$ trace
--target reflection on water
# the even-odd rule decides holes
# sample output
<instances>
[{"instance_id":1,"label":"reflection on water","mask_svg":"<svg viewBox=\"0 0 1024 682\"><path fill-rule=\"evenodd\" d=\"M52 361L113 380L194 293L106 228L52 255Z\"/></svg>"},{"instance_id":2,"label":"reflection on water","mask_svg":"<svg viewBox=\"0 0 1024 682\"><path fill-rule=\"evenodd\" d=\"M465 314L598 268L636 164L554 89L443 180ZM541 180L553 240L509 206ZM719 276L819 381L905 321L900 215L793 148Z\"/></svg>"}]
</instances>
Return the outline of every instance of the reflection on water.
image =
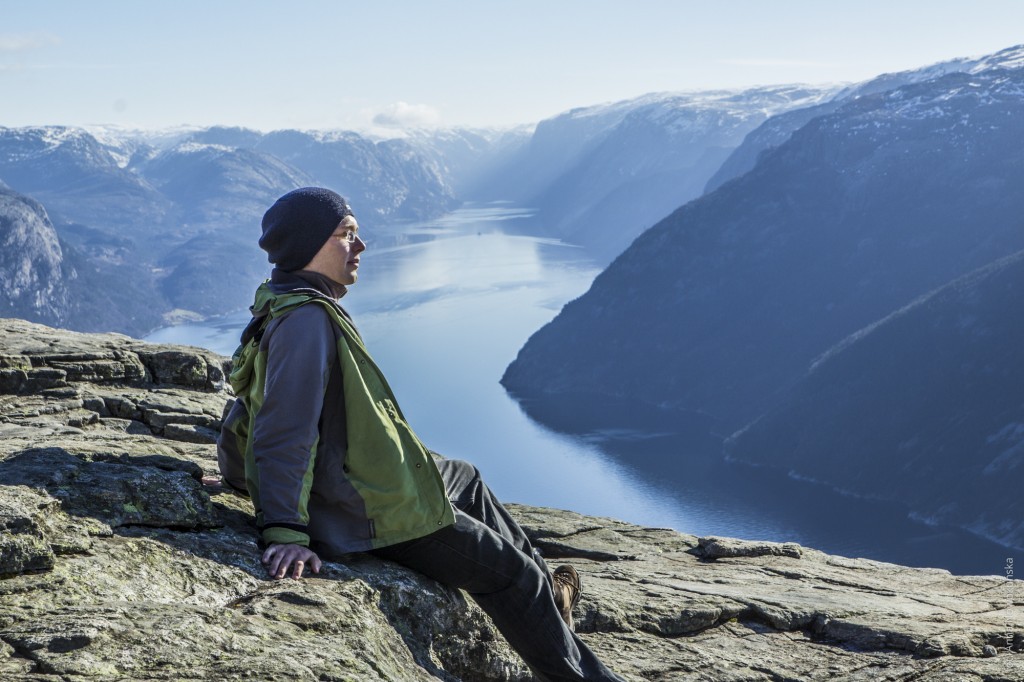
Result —
<instances>
[{"instance_id":1,"label":"reflection on water","mask_svg":"<svg viewBox=\"0 0 1024 682\"><path fill-rule=\"evenodd\" d=\"M560 398L563 418L551 429L540 426L497 382L530 334L552 318L564 303L584 292L598 271L580 248L516 233L516 225L529 213L505 206L494 205L458 210L438 221L367 230L369 249L361 258L360 279L343 300L396 393L408 418L426 444L444 454L473 461L502 499L613 517L645 525L671 527L687 533L797 542L830 552L916 565L942 566L960 573L1000 573L1006 550L962 532L928 527L911 521L898 505L859 501L777 473L723 462L706 423L695 417L680 431L678 414L668 424L655 420L641 430L617 430L615 416L629 406L604 404L597 409L575 410L573 399ZM199 345L230 355L249 316L245 311L199 325L184 325L155 332L151 340ZM597 421L579 422L581 414L598 415Z\"/></svg>"}]
</instances>

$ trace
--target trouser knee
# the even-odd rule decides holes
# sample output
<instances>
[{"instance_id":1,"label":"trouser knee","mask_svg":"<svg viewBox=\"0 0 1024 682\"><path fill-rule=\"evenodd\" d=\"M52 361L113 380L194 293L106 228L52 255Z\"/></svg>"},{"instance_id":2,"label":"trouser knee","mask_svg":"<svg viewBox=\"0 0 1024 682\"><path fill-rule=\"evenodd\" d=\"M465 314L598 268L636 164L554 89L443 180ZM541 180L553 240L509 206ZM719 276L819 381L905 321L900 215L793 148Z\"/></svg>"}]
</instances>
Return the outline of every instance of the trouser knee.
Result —
<instances>
[{"instance_id":1,"label":"trouser knee","mask_svg":"<svg viewBox=\"0 0 1024 682\"><path fill-rule=\"evenodd\" d=\"M470 504L480 498L484 485L480 472L476 467L468 462L457 460L446 460L438 465L449 498L459 506Z\"/></svg>"},{"instance_id":2,"label":"trouser knee","mask_svg":"<svg viewBox=\"0 0 1024 682\"><path fill-rule=\"evenodd\" d=\"M443 475L450 475L452 479L467 480L473 480L477 481L481 480L481 475L477 467L469 462L462 460L449 459L437 464Z\"/></svg>"}]
</instances>

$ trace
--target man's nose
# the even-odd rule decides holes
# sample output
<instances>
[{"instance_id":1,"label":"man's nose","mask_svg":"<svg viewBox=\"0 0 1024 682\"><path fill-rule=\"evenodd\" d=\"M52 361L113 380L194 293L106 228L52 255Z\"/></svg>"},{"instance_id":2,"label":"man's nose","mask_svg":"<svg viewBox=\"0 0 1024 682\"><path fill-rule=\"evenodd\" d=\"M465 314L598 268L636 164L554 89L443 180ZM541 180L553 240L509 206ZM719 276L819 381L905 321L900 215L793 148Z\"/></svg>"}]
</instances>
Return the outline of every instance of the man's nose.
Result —
<instances>
[{"instance_id":1,"label":"man's nose","mask_svg":"<svg viewBox=\"0 0 1024 682\"><path fill-rule=\"evenodd\" d=\"M367 247L366 242L363 241L361 237L357 235L355 241L353 245L353 250L357 253L364 251Z\"/></svg>"}]
</instances>

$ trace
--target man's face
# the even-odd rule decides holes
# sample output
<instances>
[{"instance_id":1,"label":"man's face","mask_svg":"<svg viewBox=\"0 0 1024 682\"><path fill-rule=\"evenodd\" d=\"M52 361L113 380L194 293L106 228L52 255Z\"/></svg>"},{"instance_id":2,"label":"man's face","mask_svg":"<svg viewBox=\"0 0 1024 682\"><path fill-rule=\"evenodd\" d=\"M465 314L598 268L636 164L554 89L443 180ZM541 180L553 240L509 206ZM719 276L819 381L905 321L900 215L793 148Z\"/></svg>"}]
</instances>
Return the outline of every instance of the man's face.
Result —
<instances>
[{"instance_id":1,"label":"man's face","mask_svg":"<svg viewBox=\"0 0 1024 682\"><path fill-rule=\"evenodd\" d=\"M358 235L358 224L354 217L348 216L339 223L334 232L327 240L310 262L302 269L317 272L341 284L348 285L354 284L358 277L359 255L366 249L366 245Z\"/></svg>"}]
</instances>

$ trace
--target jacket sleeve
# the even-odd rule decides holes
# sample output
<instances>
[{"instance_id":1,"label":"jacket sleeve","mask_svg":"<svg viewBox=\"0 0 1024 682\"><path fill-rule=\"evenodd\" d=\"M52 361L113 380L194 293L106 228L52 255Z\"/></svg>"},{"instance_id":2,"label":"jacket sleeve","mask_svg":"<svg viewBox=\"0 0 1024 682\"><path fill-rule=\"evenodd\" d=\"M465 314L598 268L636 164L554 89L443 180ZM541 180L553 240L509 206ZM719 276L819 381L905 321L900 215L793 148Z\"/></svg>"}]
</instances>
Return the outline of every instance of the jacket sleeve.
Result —
<instances>
[{"instance_id":1,"label":"jacket sleeve","mask_svg":"<svg viewBox=\"0 0 1024 682\"><path fill-rule=\"evenodd\" d=\"M303 305L277 320L274 330L269 329L263 340L267 347L267 367L263 403L254 419L252 438L253 455L259 480L259 502L262 515L262 538L265 543L292 543L308 546L308 506L319 434L319 424L330 371L337 358L337 348L333 325L326 312L318 305Z\"/></svg>"},{"instance_id":2,"label":"jacket sleeve","mask_svg":"<svg viewBox=\"0 0 1024 682\"><path fill-rule=\"evenodd\" d=\"M246 488L244 442L239 443L239 431L244 435L248 428L249 416L243 400L235 400L230 403L230 407L223 418L223 425L217 443L218 465L222 478L223 483L235 492L246 496L250 495Z\"/></svg>"}]
</instances>

